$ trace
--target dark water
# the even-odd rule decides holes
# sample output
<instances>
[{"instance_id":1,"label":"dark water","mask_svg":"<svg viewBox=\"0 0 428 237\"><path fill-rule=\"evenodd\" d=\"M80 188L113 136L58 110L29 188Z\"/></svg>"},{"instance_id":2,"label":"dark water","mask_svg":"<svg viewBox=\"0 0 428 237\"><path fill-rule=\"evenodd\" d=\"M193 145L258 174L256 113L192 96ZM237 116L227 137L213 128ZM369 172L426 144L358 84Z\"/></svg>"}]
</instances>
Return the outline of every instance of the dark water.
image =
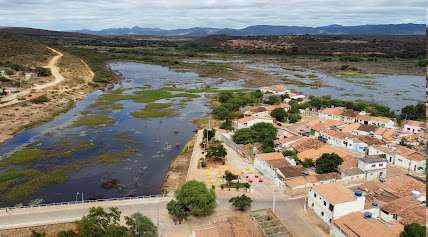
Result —
<instances>
[{"instance_id":1,"label":"dark water","mask_svg":"<svg viewBox=\"0 0 428 237\"><path fill-rule=\"evenodd\" d=\"M283 68L275 64L248 64L247 67L255 69L260 69L277 76L284 77L309 84L311 84L317 81L322 83L322 87L313 87L305 85L298 85L288 84L289 88L294 89L308 95L322 96L329 95L333 98L348 100L353 100L360 99L386 105L396 112L406 105L412 105L425 100L425 77L421 76L403 75L370 75L370 78L339 78L318 72L305 69L294 71ZM313 75L312 79L309 75Z\"/></svg>"},{"instance_id":2,"label":"dark water","mask_svg":"<svg viewBox=\"0 0 428 237\"><path fill-rule=\"evenodd\" d=\"M93 147L76 152L71 157L56 159L48 165L65 164L94 157L103 154L115 154L119 152L132 150L134 152L129 157L114 164L94 164L85 166L72 174L68 174L65 182L44 187L36 194L24 201L24 203L37 198L42 198L47 203L75 200L77 192L84 193L84 199L103 198L159 194L162 180L171 162L180 152L182 147L190 138L196 128L191 121L202 116L208 112L207 100L204 95L176 108L178 116L167 118L145 119L134 118L130 113L144 108L144 104L126 100L118 102L124 106L122 110L115 111L90 108L89 105L105 92L96 91L83 100L77 103L76 107L54 120L42 126L25 131L0 146L0 154L5 154L25 145L55 150L55 146L67 147L71 149L82 144L92 144ZM110 64L110 68L122 75L123 81L114 89L126 89L125 93L130 93L137 88L148 86L154 88L174 84L178 87L193 88L209 85L214 85L219 88L226 87L239 87L237 83L226 82L219 85L219 80L213 79L199 78L197 74L176 72L161 66L124 62ZM108 115L114 119L114 124L103 127L92 128L84 127L70 127L70 122L80 116L82 111L86 111L92 114ZM102 181L114 179L119 180L119 185L112 189L101 188ZM33 168L46 169L46 165L35 163ZM176 103L182 99L177 98L167 101Z\"/></svg>"}]
</instances>

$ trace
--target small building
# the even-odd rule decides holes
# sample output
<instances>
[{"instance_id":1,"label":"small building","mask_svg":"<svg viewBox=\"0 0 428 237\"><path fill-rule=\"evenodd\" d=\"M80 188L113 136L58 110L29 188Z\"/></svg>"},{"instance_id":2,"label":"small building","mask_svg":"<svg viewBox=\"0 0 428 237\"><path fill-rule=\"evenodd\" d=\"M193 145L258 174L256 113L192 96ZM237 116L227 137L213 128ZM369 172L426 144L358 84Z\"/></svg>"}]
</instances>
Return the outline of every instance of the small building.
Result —
<instances>
[{"instance_id":1,"label":"small building","mask_svg":"<svg viewBox=\"0 0 428 237\"><path fill-rule=\"evenodd\" d=\"M320 132L320 138L325 141L329 144L335 146L345 148L347 148L347 139L350 134L345 133L340 131L337 129L327 129Z\"/></svg>"},{"instance_id":2,"label":"small building","mask_svg":"<svg viewBox=\"0 0 428 237\"><path fill-rule=\"evenodd\" d=\"M308 192L308 207L312 209L319 218L329 225L336 219L351 213L360 211L364 210L365 198L360 191L354 192L341 184L334 183L330 184L325 184L316 186Z\"/></svg>"},{"instance_id":3,"label":"small building","mask_svg":"<svg viewBox=\"0 0 428 237\"><path fill-rule=\"evenodd\" d=\"M340 180L339 181L337 181L345 185L353 184L357 184L364 183L365 181L365 172L361 170L362 169L355 167L351 167L353 168L339 170L341 171L339 172L340 176Z\"/></svg>"},{"instance_id":4,"label":"small building","mask_svg":"<svg viewBox=\"0 0 428 237\"><path fill-rule=\"evenodd\" d=\"M300 93L294 92L290 92L289 94L288 92L288 96L290 99L297 100L303 100L307 97L306 96Z\"/></svg>"},{"instance_id":5,"label":"small building","mask_svg":"<svg viewBox=\"0 0 428 237\"><path fill-rule=\"evenodd\" d=\"M386 222L403 221L403 216L407 215L407 212L412 211L417 207L420 207L424 209L425 205L414 197L409 195L401 198L396 199L380 207L380 218Z\"/></svg>"},{"instance_id":6,"label":"small building","mask_svg":"<svg viewBox=\"0 0 428 237\"><path fill-rule=\"evenodd\" d=\"M356 122L362 124L369 125L373 125L378 127L393 128L395 127L395 125L394 121L388 118L384 117L370 116L371 115L361 114L356 116Z\"/></svg>"},{"instance_id":7,"label":"small building","mask_svg":"<svg viewBox=\"0 0 428 237\"><path fill-rule=\"evenodd\" d=\"M340 116L344 113L345 109L346 108L340 107L335 107L331 108L326 108L319 111L319 117L321 121L330 120L335 120L342 121L342 116Z\"/></svg>"},{"instance_id":8,"label":"small building","mask_svg":"<svg viewBox=\"0 0 428 237\"><path fill-rule=\"evenodd\" d=\"M399 237L405 226L397 222L390 223L386 223L375 218L371 217L371 215L367 213L356 212L344 216L335 220L332 225L330 231L330 235L334 237Z\"/></svg>"},{"instance_id":9,"label":"small building","mask_svg":"<svg viewBox=\"0 0 428 237\"><path fill-rule=\"evenodd\" d=\"M425 123L423 122L411 120L407 120L403 122L403 126L402 131L406 133L411 133L415 134L424 132L426 130L425 125Z\"/></svg>"},{"instance_id":10,"label":"small building","mask_svg":"<svg viewBox=\"0 0 428 237\"><path fill-rule=\"evenodd\" d=\"M358 160L358 168L362 170L365 174L365 179L366 181L379 180L384 180L386 177L387 164L388 162L385 155L368 155Z\"/></svg>"},{"instance_id":11,"label":"small building","mask_svg":"<svg viewBox=\"0 0 428 237\"><path fill-rule=\"evenodd\" d=\"M259 171L261 173L266 177L272 180L276 181L278 180L277 169L285 167L290 165L286 160L281 152L274 152L272 153L264 153L256 154L253 165L255 169Z\"/></svg>"},{"instance_id":12,"label":"small building","mask_svg":"<svg viewBox=\"0 0 428 237\"><path fill-rule=\"evenodd\" d=\"M291 90L287 89L286 85L282 84L276 84L278 85L274 85L265 87L261 87L260 90L263 94L269 93L280 96L288 94L290 91Z\"/></svg>"},{"instance_id":13,"label":"small building","mask_svg":"<svg viewBox=\"0 0 428 237\"><path fill-rule=\"evenodd\" d=\"M419 152L403 146L399 145L393 146L369 146L369 155L384 154L386 157L389 163L396 166L410 171L422 173L425 171L426 165L426 159L425 155Z\"/></svg>"},{"instance_id":14,"label":"small building","mask_svg":"<svg viewBox=\"0 0 428 237\"><path fill-rule=\"evenodd\" d=\"M248 128L258 123L267 123L274 124L274 120L272 118L268 117L257 117L251 116L249 117L245 117L234 121L234 124L237 129Z\"/></svg>"}]
</instances>

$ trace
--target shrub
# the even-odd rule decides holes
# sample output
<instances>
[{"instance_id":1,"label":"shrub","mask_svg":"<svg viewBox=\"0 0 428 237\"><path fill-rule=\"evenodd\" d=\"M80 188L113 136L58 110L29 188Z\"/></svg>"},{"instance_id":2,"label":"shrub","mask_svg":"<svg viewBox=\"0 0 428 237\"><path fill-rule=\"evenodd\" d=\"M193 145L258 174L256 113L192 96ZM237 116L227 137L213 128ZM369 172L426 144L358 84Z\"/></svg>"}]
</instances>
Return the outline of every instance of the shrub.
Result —
<instances>
[{"instance_id":1,"label":"shrub","mask_svg":"<svg viewBox=\"0 0 428 237\"><path fill-rule=\"evenodd\" d=\"M43 96L40 96L36 98L30 100L32 103L39 104L45 103L49 101L49 98L45 95L41 95Z\"/></svg>"}]
</instances>

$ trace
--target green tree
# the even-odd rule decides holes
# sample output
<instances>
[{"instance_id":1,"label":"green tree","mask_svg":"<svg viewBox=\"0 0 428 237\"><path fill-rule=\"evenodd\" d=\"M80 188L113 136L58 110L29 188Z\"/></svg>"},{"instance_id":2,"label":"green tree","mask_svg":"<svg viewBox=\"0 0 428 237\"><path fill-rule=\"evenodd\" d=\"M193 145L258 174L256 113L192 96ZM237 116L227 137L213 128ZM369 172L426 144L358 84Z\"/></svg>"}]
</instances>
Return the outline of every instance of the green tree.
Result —
<instances>
[{"instance_id":1,"label":"green tree","mask_svg":"<svg viewBox=\"0 0 428 237\"><path fill-rule=\"evenodd\" d=\"M268 104L272 105L281 103L281 97L274 95L270 95L265 102L267 104Z\"/></svg>"},{"instance_id":2,"label":"green tree","mask_svg":"<svg viewBox=\"0 0 428 237\"><path fill-rule=\"evenodd\" d=\"M182 203L180 203L175 200L170 200L172 201L168 202L167 207L168 213L178 219L178 220L181 225L181 222L187 218L191 213L189 209Z\"/></svg>"},{"instance_id":3,"label":"green tree","mask_svg":"<svg viewBox=\"0 0 428 237\"><path fill-rule=\"evenodd\" d=\"M251 128L242 128L244 129L240 129L236 130L233 136L233 139L235 143L240 144L248 144L256 142L255 134Z\"/></svg>"},{"instance_id":4,"label":"green tree","mask_svg":"<svg viewBox=\"0 0 428 237\"><path fill-rule=\"evenodd\" d=\"M225 120L231 118L231 111L224 106L222 105L215 107L212 112L215 118L222 120Z\"/></svg>"},{"instance_id":5,"label":"green tree","mask_svg":"<svg viewBox=\"0 0 428 237\"><path fill-rule=\"evenodd\" d=\"M280 122L284 122L286 118L286 114L287 115L284 109L282 108L277 108L275 109L269 114L273 117L278 121Z\"/></svg>"},{"instance_id":6,"label":"green tree","mask_svg":"<svg viewBox=\"0 0 428 237\"><path fill-rule=\"evenodd\" d=\"M217 141L209 145L206 157L209 158L217 159L221 159L223 160L227 154L227 152L222 143L218 141Z\"/></svg>"},{"instance_id":7,"label":"green tree","mask_svg":"<svg viewBox=\"0 0 428 237\"><path fill-rule=\"evenodd\" d=\"M325 153L315 162L316 172L319 174L325 173L336 172L339 165L342 164L343 160L340 156L335 153Z\"/></svg>"},{"instance_id":8,"label":"green tree","mask_svg":"<svg viewBox=\"0 0 428 237\"><path fill-rule=\"evenodd\" d=\"M202 216L210 214L217 204L215 202L216 198L215 194L213 190L209 190L203 182L200 182L193 180L184 184L180 189L176 191L175 195L176 199L179 204L183 204L185 208L189 210L192 215L198 216Z\"/></svg>"},{"instance_id":9,"label":"green tree","mask_svg":"<svg viewBox=\"0 0 428 237\"><path fill-rule=\"evenodd\" d=\"M313 167L315 165L312 159L304 159L304 161L302 163L303 167L306 168Z\"/></svg>"},{"instance_id":10,"label":"green tree","mask_svg":"<svg viewBox=\"0 0 428 237\"><path fill-rule=\"evenodd\" d=\"M222 124L221 122L220 128L223 129L228 130L230 131L234 129L232 123L233 122L229 119L226 119Z\"/></svg>"},{"instance_id":11,"label":"green tree","mask_svg":"<svg viewBox=\"0 0 428 237\"><path fill-rule=\"evenodd\" d=\"M424 103L419 103L415 105L409 105L402 108L401 112L400 119L409 120L417 120L424 121L426 116L426 108Z\"/></svg>"},{"instance_id":12,"label":"green tree","mask_svg":"<svg viewBox=\"0 0 428 237\"><path fill-rule=\"evenodd\" d=\"M290 123L294 123L298 122L301 118L301 115L298 113L289 113L287 117L289 122Z\"/></svg>"},{"instance_id":13,"label":"green tree","mask_svg":"<svg viewBox=\"0 0 428 237\"><path fill-rule=\"evenodd\" d=\"M203 136L205 140L208 136L208 140L211 141L211 139L215 137L215 133L216 133L215 129L204 129L203 132Z\"/></svg>"},{"instance_id":14,"label":"green tree","mask_svg":"<svg viewBox=\"0 0 428 237\"><path fill-rule=\"evenodd\" d=\"M426 227L416 223L412 223L405 226L403 231L401 232L400 237L426 237Z\"/></svg>"},{"instance_id":15,"label":"green tree","mask_svg":"<svg viewBox=\"0 0 428 237\"><path fill-rule=\"evenodd\" d=\"M32 231L31 237L45 237L46 235L46 233L42 232Z\"/></svg>"},{"instance_id":16,"label":"green tree","mask_svg":"<svg viewBox=\"0 0 428 237\"><path fill-rule=\"evenodd\" d=\"M238 176L227 170L226 169L224 177L227 183L227 186L230 187L232 181L237 179L238 177Z\"/></svg>"},{"instance_id":17,"label":"green tree","mask_svg":"<svg viewBox=\"0 0 428 237\"><path fill-rule=\"evenodd\" d=\"M121 213L118 208L111 208L107 211L100 207L92 208L89 210L89 214L85 216L79 221L78 225L80 230L79 235L84 237L88 236L93 237L117 237L126 236L127 232L127 227L120 225L120 221Z\"/></svg>"},{"instance_id":18,"label":"green tree","mask_svg":"<svg viewBox=\"0 0 428 237\"><path fill-rule=\"evenodd\" d=\"M132 237L156 237L158 236L158 232L157 228L153 223L148 217L144 216L140 213L135 213L129 217L125 217L126 223L129 228L129 232Z\"/></svg>"},{"instance_id":19,"label":"green tree","mask_svg":"<svg viewBox=\"0 0 428 237\"><path fill-rule=\"evenodd\" d=\"M243 195L234 197L229 200L229 204L230 203L237 209L241 211L245 211L246 209L250 208L253 200L249 197L244 194Z\"/></svg>"}]
</instances>

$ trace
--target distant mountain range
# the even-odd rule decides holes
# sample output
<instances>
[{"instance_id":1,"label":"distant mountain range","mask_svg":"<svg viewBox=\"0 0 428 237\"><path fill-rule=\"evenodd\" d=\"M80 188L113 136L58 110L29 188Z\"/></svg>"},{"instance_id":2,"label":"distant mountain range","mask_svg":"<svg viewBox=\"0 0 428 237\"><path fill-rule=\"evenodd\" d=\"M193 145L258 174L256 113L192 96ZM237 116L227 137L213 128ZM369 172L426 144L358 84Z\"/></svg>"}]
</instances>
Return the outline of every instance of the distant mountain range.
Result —
<instances>
[{"instance_id":1,"label":"distant mountain range","mask_svg":"<svg viewBox=\"0 0 428 237\"><path fill-rule=\"evenodd\" d=\"M285 26L261 25L250 26L242 29L220 28L203 28L199 27L184 29L180 29L166 30L158 28L145 28L136 26L131 28L110 28L97 31L84 29L76 31L75 32L98 35L143 35L166 36L178 36L201 37L212 35L246 36L256 36L269 35L273 36L284 35L321 34L359 34L372 35L376 34L387 35L423 35L426 31L426 24L411 24L394 24L372 25L349 26L333 25L318 27Z\"/></svg>"}]
</instances>

